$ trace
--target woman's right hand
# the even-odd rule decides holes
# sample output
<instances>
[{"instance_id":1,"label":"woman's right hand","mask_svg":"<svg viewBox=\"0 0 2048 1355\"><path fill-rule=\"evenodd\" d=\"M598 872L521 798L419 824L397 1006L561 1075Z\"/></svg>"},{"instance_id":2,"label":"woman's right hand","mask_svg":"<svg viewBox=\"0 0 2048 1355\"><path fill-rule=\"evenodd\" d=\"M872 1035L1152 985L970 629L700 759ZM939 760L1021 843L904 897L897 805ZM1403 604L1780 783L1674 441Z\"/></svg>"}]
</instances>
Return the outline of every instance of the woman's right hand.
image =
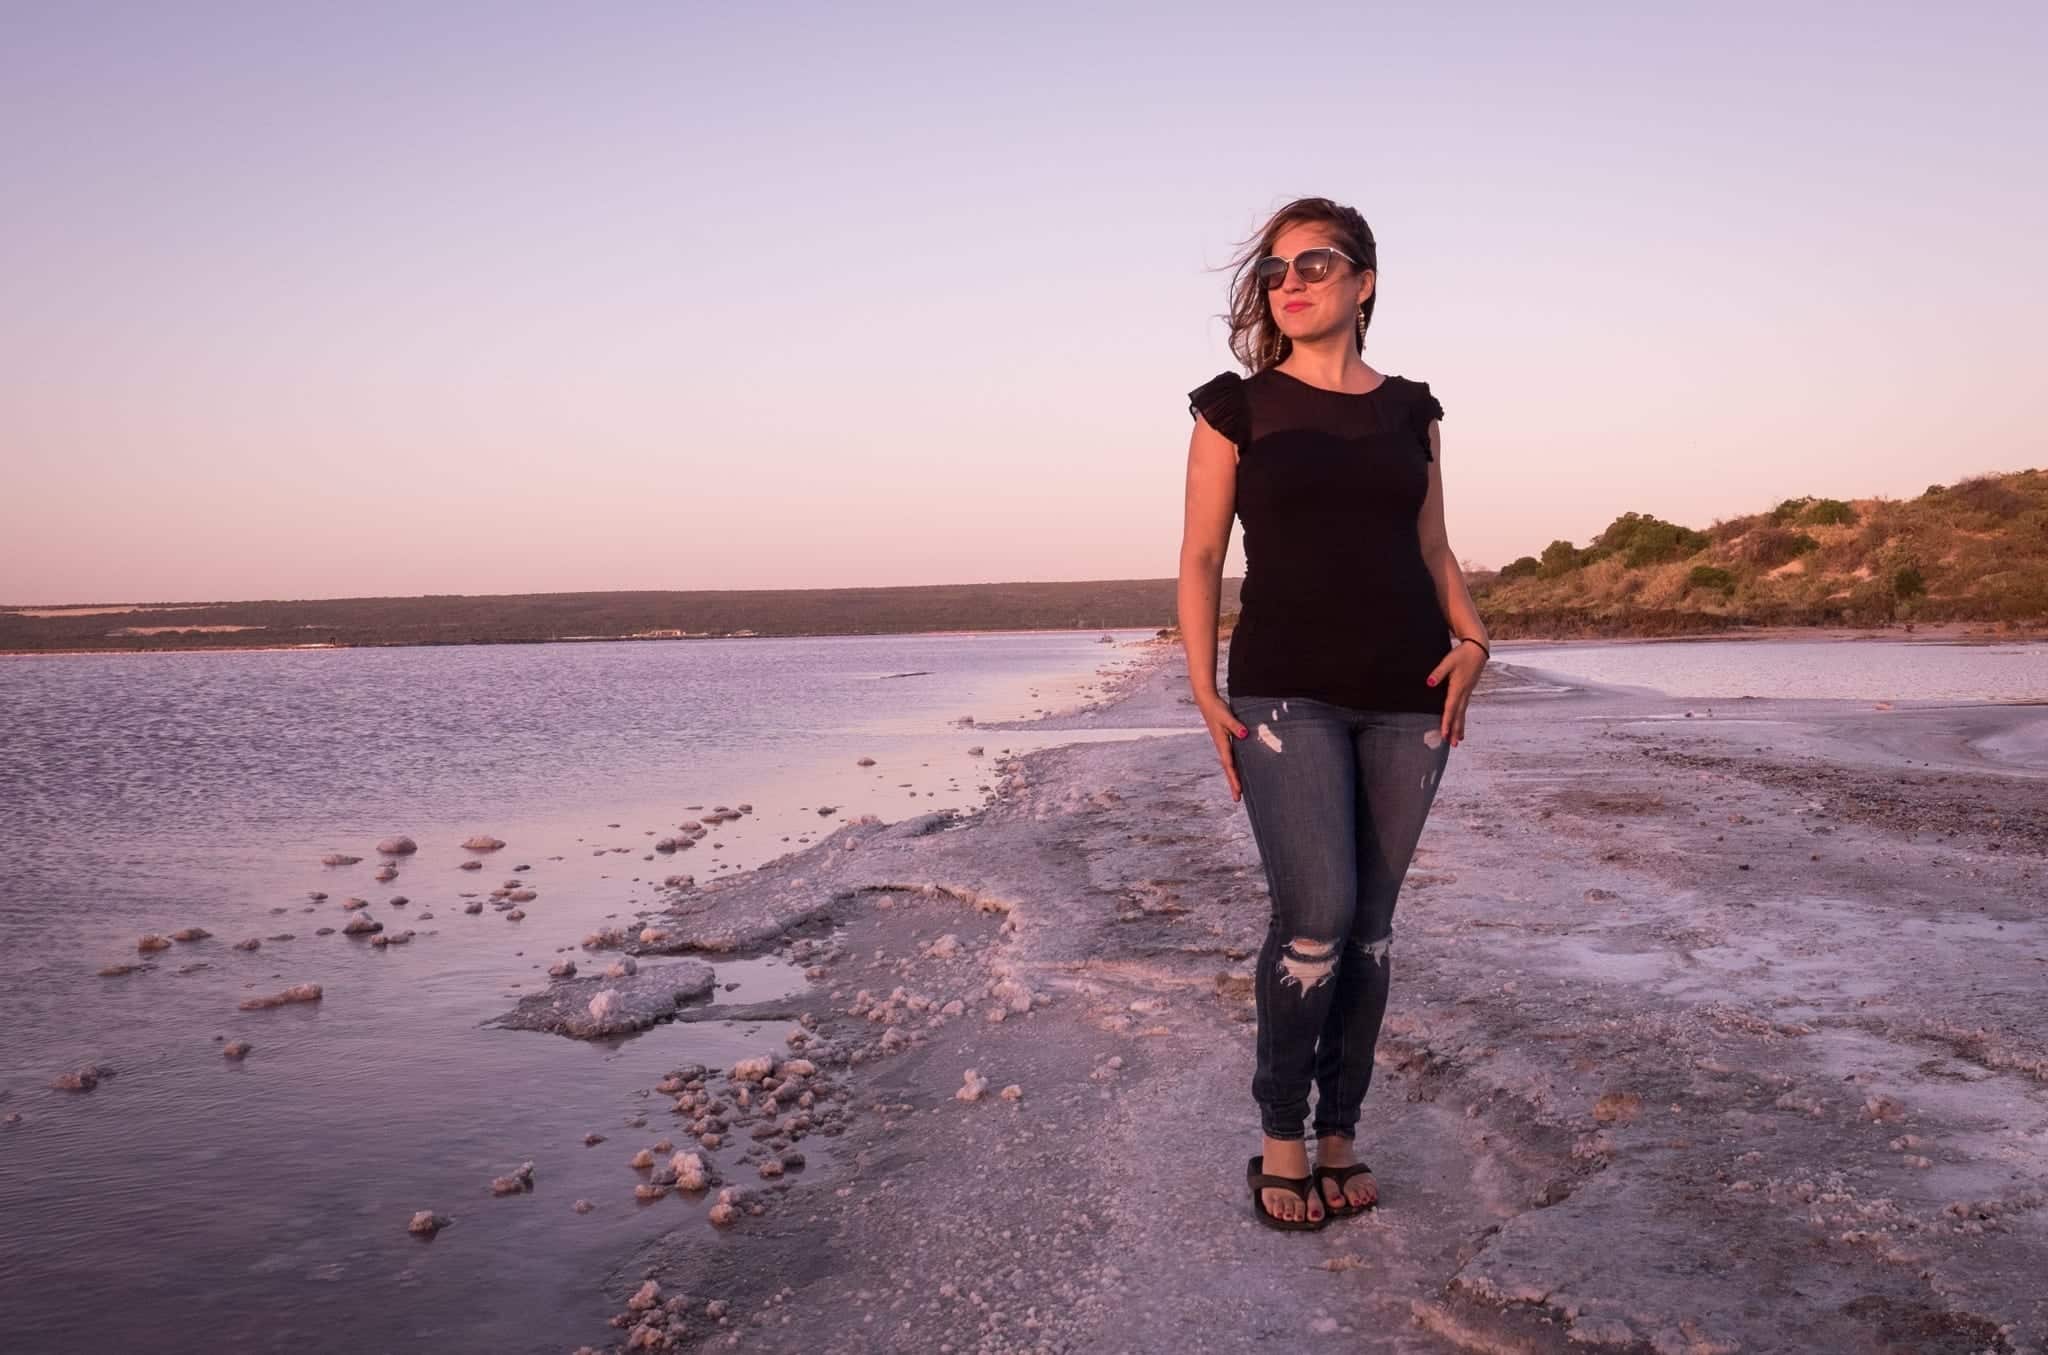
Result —
<instances>
[{"instance_id":1,"label":"woman's right hand","mask_svg":"<svg viewBox=\"0 0 2048 1355\"><path fill-rule=\"evenodd\" d=\"M1233 802L1241 799L1241 787L1235 763L1232 740L1245 738L1250 732L1238 719L1219 693L1197 698L1196 705L1202 714L1214 742L1231 791Z\"/></svg>"}]
</instances>

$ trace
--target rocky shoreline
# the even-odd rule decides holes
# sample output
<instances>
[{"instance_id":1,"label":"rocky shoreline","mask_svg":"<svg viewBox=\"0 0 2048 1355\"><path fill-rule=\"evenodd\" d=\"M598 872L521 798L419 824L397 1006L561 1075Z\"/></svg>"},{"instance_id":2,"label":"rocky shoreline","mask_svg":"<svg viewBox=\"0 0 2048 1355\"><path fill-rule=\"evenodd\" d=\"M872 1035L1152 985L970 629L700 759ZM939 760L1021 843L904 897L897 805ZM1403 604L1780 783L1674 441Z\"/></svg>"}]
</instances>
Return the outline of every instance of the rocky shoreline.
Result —
<instances>
[{"instance_id":1,"label":"rocky shoreline","mask_svg":"<svg viewBox=\"0 0 2048 1355\"><path fill-rule=\"evenodd\" d=\"M1225 1351L1302 1338L1386 1351L1604 1351L1699 1355L1768 1351L2041 1351L2048 1340L2048 1049L2038 1011L2048 960L2041 901L2048 766L1987 753L2039 716L2027 707L1751 700L1724 706L1520 680L1510 661L1491 667L1406 882L1395 922L1394 991L1359 1145L1380 1181L1381 1208L1313 1234L1277 1235L1252 1222L1240 1175L1258 1134L1250 1098L1250 961L1263 930L1265 885L1248 829L1190 709L1178 648L1161 645L1105 701L1029 728L1190 727L1188 735L1064 745L998 761L997 796L980 812L854 823L755 870L676 892L625 951L785 959L805 968L805 991L755 1008L683 1007L677 1017L765 1021L761 1049L727 1069L675 1069L640 1130L648 1187L683 1190L688 1216L606 1281L619 1315L587 1348L885 1352ZM968 734L998 751L1003 724Z\"/></svg>"}]
</instances>

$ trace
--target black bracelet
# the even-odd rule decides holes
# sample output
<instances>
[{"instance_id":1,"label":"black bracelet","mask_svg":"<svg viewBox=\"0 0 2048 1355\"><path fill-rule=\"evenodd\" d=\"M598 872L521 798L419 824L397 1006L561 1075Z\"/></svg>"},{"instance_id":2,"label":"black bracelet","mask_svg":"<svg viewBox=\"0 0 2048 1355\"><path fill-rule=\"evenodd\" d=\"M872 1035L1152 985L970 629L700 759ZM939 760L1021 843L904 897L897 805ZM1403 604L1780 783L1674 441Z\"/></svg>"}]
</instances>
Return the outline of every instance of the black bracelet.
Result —
<instances>
[{"instance_id":1,"label":"black bracelet","mask_svg":"<svg viewBox=\"0 0 2048 1355\"><path fill-rule=\"evenodd\" d=\"M1460 642L1470 642L1479 645L1479 646L1490 662L1490 650L1486 644L1473 637L1463 636L1457 636Z\"/></svg>"}]
</instances>

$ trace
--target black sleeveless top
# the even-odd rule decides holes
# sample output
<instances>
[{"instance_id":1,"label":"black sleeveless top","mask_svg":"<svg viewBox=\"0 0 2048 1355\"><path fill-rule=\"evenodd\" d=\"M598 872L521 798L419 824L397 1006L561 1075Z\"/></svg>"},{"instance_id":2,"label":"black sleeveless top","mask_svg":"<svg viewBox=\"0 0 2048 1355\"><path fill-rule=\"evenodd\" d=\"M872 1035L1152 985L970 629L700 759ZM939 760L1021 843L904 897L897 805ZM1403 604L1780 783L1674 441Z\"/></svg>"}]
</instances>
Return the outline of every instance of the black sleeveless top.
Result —
<instances>
[{"instance_id":1,"label":"black sleeveless top","mask_svg":"<svg viewBox=\"0 0 2048 1355\"><path fill-rule=\"evenodd\" d=\"M1422 559L1417 518L1428 489L1428 423L1444 412L1426 384L1392 376L1364 395L1328 391L1270 367L1247 378L1224 372L1190 393L1190 408L1237 446L1236 513L1243 525L1246 563L1239 618L1229 643L1227 691L1231 696L1304 697L1360 709L1442 713L1446 687L1425 682L1452 642L1431 574Z\"/></svg>"}]
</instances>

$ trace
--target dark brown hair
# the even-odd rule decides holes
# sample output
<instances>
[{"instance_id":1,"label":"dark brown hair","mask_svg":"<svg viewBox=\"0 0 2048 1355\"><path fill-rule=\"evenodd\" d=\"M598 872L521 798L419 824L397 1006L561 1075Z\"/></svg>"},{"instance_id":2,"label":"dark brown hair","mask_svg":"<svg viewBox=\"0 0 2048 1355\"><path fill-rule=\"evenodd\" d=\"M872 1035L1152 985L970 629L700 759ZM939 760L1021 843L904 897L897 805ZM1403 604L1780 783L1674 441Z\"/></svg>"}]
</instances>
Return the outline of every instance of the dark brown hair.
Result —
<instances>
[{"instance_id":1,"label":"dark brown hair","mask_svg":"<svg viewBox=\"0 0 2048 1355\"><path fill-rule=\"evenodd\" d=\"M1306 197L1289 202L1270 217L1226 267L1233 268L1228 319L1231 352L1253 373L1281 362L1291 350L1291 342L1272 322L1268 294L1252 270L1257 261L1271 253L1275 238L1293 225L1317 222L1330 228L1334 244L1359 262L1359 269L1377 271L1376 243L1367 222L1357 210L1322 197ZM1373 294L1359 306L1368 327L1378 292L1376 281ZM1363 338L1356 340L1362 353Z\"/></svg>"}]
</instances>

